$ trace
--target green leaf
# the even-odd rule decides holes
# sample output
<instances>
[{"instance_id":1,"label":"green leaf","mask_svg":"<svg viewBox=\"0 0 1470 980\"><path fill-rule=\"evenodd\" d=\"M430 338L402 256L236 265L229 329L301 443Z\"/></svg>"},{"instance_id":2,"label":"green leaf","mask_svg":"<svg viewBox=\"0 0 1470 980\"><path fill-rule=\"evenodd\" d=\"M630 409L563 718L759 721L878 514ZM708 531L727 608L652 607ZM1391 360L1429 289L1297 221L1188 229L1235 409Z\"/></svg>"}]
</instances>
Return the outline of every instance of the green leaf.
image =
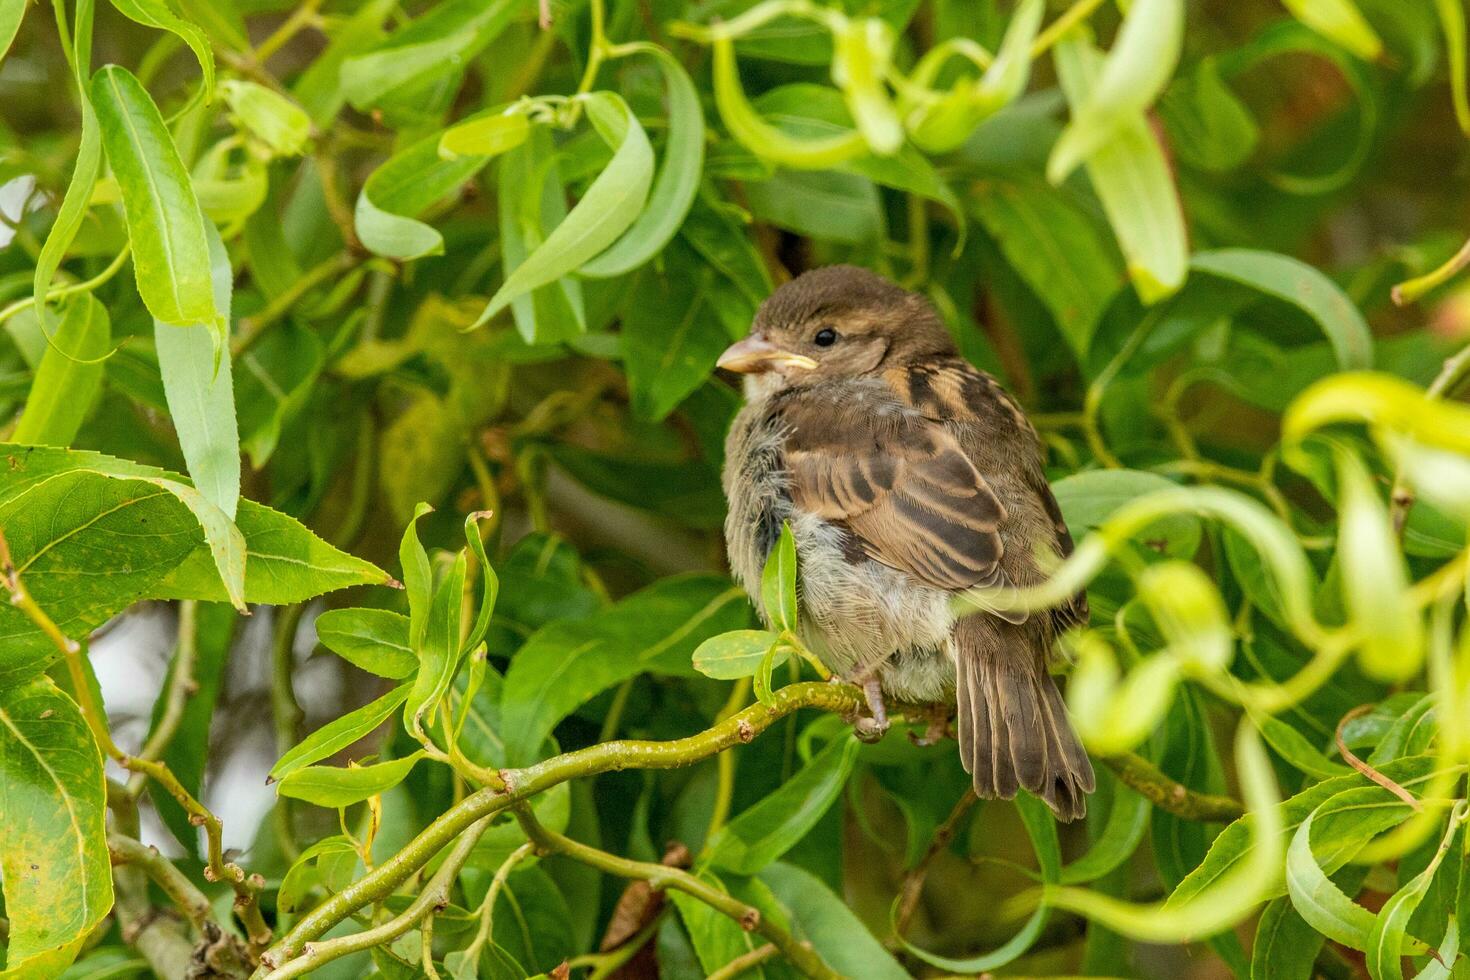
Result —
<instances>
[{"instance_id":1,"label":"green leaf","mask_svg":"<svg viewBox=\"0 0 1470 980\"><path fill-rule=\"evenodd\" d=\"M100 170L103 150L99 122L89 94L89 80L85 74L90 63L94 7L94 0L82 0L77 5L70 52L81 115L80 139L76 155L76 162L55 219L36 260L33 278L33 295L38 308L45 306L45 298L55 274L77 234L87 213Z\"/></svg>"},{"instance_id":2,"label":"green leaf","mask_svg":"<svg viewBox=\"0 0 1470 980\"><path fill-rule=\"evenodd\" d=\"M306 112L285 96L255 82L231 79L224 82L220 87L225 100L244 126L267 146L277 156L296 156L302 153L310 135L311 121Z\"/></svg>"},{"instance_id":3,"label":"green leaf","mask_svg":"<svg viewBox=\"0 0 1470 980\"><path fill-rule=\"evenodd\" d=\"M995 240L1006 260L1056 319L1057 325L1079 359L1087 356L1098 321L1121 281L1121 265L1103 224L1068 195L1024 174L978 180L968 196L970 212Z\"/></svg>"},{"instance_id":4,"label":"green leaf","mask_svg":"<svg viewBox=\"0 0 1470 980\"><path fill-rule=\"evenodd\" d=\"M695 975L709 976L735 958L751 952L760 944L759 938L754 936L723 913L681 891L671 891L670 896L693 945L703 972ZM724 892L730 891L721 880L708 870L696 873L702 881ZM746 976L764 980L766 973L758 966L755 971Z\"/></svg>"},{"instance_id":5,"label":"green leaf","mask_svg":"<svg viewBox=\"0 0 1470 980\"><path fill-rule=\"evenodd\" d=\"M779 641L775 634L762 630L736 630L711 637L699 645L693 653L692 662L695 669L706 676L721 680L733 680L751 677L760 666L767 653ZM773 666L778 666L788 658L790 652L782 647Z\"/></svg>"},{"instance_id":6,"label":"green leaf","mask_svg":"<svg viewBox=\"0 0 1470 980\"><path fill-rule=\"evenodd\" d=\"M425 721L430 725L434 723L440 702L448 691L461 662L460 638L464 604L464 588L468 564L465 552L461 551L434 593L422 642L416 649L419 659L419 669L404 707L404 722L411 734L421 735Z\"/></svg>"},{"instance_id":7,"label":"green leaf","mask_svg":"<svg viewBox=\"0 0 1470 980\"><path fill-rule=\"evenodd\" d=\"M340 110L346 98L343 88L342 66L349 57L366 52L380 43L383 37L381 25L397 7L397 0L365 0L338 22L325 24L324 31L329 41L325 49L308 65L291 86L291 94L319 128L326 128Z\"/></svg>"},{"instance_id":8,"label":"green leaf","mask_svg":"<svg viewBox=\"0 0 1470 980\"><path fill-rule=\"evenodd\" d=\"M439 135L435 134L416 141L393 155L374 170L363 184L354 209L354 228L363 245L376 254L402 261L443 253L443 238L437 230L416 218L433 204L458 188L486 165L488 157L466 155L445 160L439 153Z\"/></svg>"},{"instance_id":9,"label":"green leaf","mask_svg":"<svg viewBox=\"0 0 1470 980\"><path fill-rule=\"evenodd\" d=\"M321 839L304 849L282 878L277 897L278 907L287 912L297 912L313 887L322 887L331 893L340 891L352 882L352 878L360 859L353 840L341 835L333 835Z\"/></svg>"},{"instance_id":10,"label":"green leaf","mask_svg":"<svg viewBox=\"0 0 1470 980\"><path fill-rule=\"evenodd\" d=\"M91 81L91 96L100 124L103 144L122 195L139 295L155 318L169 324L209 324L223 337L223 325L217 313L212 283L209 245L203 217L190 180L160 113L139 81L125 69L112 64L99 70Z\"/></svg>"},{"instance_id":11,"label":"green leaf","mask_svg":"<svg viewBox=\"0 0 1470 980\"><path fill-rule=\"evenodd\" d=\"M554 622L533 634L515 655L506 674L502 704L503 722L509 765L530 763L553 727L571 711L601 691L646 671L679 675L689 675L692 651L707 637L747 625L748 615L744 592L719 577L695 574L667 577L617 603L594 618Z\"/></svg>"},{"instance_id":12,"label":"green leaf","mask_svg":"<svg viewBox=\"0 0 1470 980\"><path fill-rule=\"evenodd\" d=\"M781 534L775 546L768 555L762 574L761 600L764 613L772 628L777 631L796 630L799 624L799 612L797 604L797 559L795 542L789 523L783 522Z\"/></svg>"},{"instance_id":13,"label":"green leaf","mask_svg":"<svg viewBox=\"0 0 1470 980\"><path fill-rule=\"evenodd\" d=\"M621 331L623 357L634 410L641 418L661 421L709 377L728 340L723 331L711 328L711 319L718 315L719 284L718 273L681 242L670 244L661 255L660 268L644 268L635 280Z\"/></svg>"},{"instance_id":14,"label":"green leaf","mask_svg":"<svg viewBox=\"0 0 1470 980\"><path fill-rule=\"evenodd\" d=\"M433 600L433 573L427 553L419 539L417 528L418 521L433 509L428 504L418 503L400 541L399 556L409 609L409 646L416 654L422 648L428 625L431 605Z\"/></svg>"},{"instance_id":15,"label":"green leaf","mask_svg":"<svg viewBox=\"0 0 1470 980\"><path fill-rule=\"evenodd\" d=\"M230 357L219 348L217 336L197 325L176 325L154 320L154 338L165 394L191 479L205 497L233 521L237 512L241 478L240 452ZM213 279L214 298L218 315L228 322L231 310L232 271L225 247L213 226L207 226Z\"/></svg>"},{"instance_id":16,"label":"green leaf","mask_svg":"<svg viewBox=\"0 0 1470 980\"><path fill-rule=\"evenodd\" d=\"M733 43L728 37L720 36L713 41L713 79L715 100L721 116L731 135L753 153L762 158L795 169L826 169L863 154L867 150L862 134L856 130L815 138L792 137L763 119L747 99L741 83Z\"/></svg>"},{"instance_id":17,"label":"green leaf","mask_svg":"<svg viewBox=\"0 0 1470 980\"><path fill-rule=\"evenodd\" d=\"M1059 185L1077 166L1090 158L1126 124L1150 106L1168 82L1178 61L1184 34L1184 0L1136 0L1129 8L1112 49L1107 54L1085 101L1073 110L1072 117L1053 149L1047 164L1047 178Z\"/></svg>"},{"instance_id":18,"label":"green leaf","mask_svg":"<svg viewBox=\"0 0 1470 980\"><path fill-rule=\"evenodd\" d=\"M389 718L408 695L410 686L406 684L397 687L381 697L324 725L282 755L269 772L270 781L281 779L300 769L349 747L373 732Z\"/></svg>"},{"instance_id":19,"label":"green leaf","mask_svg":"<svg viewBox=\"0 0 1470 980\"><path fill-rule=\"evenodd\" d=\"M344 58L340 69L342 90L356 109L365 110L399 93L451 71L468 66L474 57L504 31L518 10L514 0L448 0L434 6L371 50Z\"/></svg>"},{"instance_id":20,"label":"green leaf","mask_svg":"<svg viewBox=\"0 0 1470 980\"><path fill-rule=\"evenodd\" d=\"M481 599L475 622L461 644L461 650L469 651L479 646L487 633L499 593L499 579L487 556L478 525L479 519L490 515L481 513L472 513L466 517L464 528L467 544L476 561L482 581Z\"/></svg>"},{"instance_id":21,"label":"green leaf","mask_svg":"<svg viewBox=\"0 0 1470 980\"><path fill-rule=\"evenodd\" d=\"M1364 369L1373 366L1372 336L1361 313L1346 294L1318 270L1294 258L1274 253L1242 249L1223 249L1195 254L1191 262L1193 272L1233 282L1292 305L1311 318L1321 329L1333 346L1340 370Z\"/></svg>"},{"instance_id":22,"label":"green leaf","mask_svg":"<svg viewBox=\"0 0 1470 980\"><path fill-rule=\"evenodd\" d=\"M1111 137L1102 142L1086 160L1086 170L1127 260L1129 273L1141 300L1148 305L1172 294L1184 284L1188 266L1188 246L1179 195L1162 149L1141 111L1119 121ZM1055 56L1059 79L1070 105L1076 111L1100 83L1103 57L1087 37L1075 33L1057 44Z\"/></svg>"},{"instance_id":23,"label":"green leaf","mask_svg":"<svg viewBox=\"0 0 1470 980\"><path fill-rule=\"evenodd\" d=\"M1210 57L1201 60L1190 73L1179 76L1160 100L1158 110L1168 130L1171 148L1185 163L1212 172L1223 172L1234 168L1249 158L1260 138L1259 127L1250 112L1222 78L1218 58Z\"/></svg>"},{"instance_id":24,"label":"green leaf","mask_svg":"<svg viewBox=\"0 0 1470 980\"><path fill-rule=\"evenodd\" d=\"M880 196L872 181L857 174L838 171L780 170L770 179L745 185L747 200L752 212L760 219L807 237L857 245L868 243L882 236L883 224Z\"/></svg>"},{"instance_id":25,"label":"green leaf","mask_svg":"<svg viewBox=\"0 0 1470 980\"><path fill-rule=\"evenodd\" d=\"M622 275L643 265L665 248L683 223L695 198L703 172L705 125L699 94L684 68L667 50L652 44L636 43L626 48L630 52L646 53L653 57L663 76L668 95L668 129L663 162L654 181L643 212L626 232L604 252L581 266L578 272L584 276L602 278Z\"/></svg>"},{"instance_id":26,"label":"green leaf","mask_svg":"<svg viewBox=\"0 0 1470 980\"><path fill-rule=\"evenodd\" d=\"M205 102L213 101L215 81L215 64L209 38L198 25L174 14L163 0L111 0L112 6L121 14L139 24L167 31L182 40L196 56L202 72L204 85L202 95Z\"/></svg>"},{"instance_id":27,"label":"green leaf","mask_svg":"<svg viewBox=\"0 0 1470 980\"><path fill-rule=\"evenodd\" d=\"M50 335L46 351L32 381L24 412L11 435L15 442L65 447L73 441L100 390L104 371L102 360L110 353L111 341L110 319L105 308L88 292L71 298L63 309L59 324ZM43 316L50 318L49 310Z\"/></svg>"},{"instance_id":28,"label":"green leaf","mask_svg":"<svg viewBox=\"0 0 1470 980\"><path fill-rule=\"evenodd\" d=\"M1293 836L1288 851L1285 874L1288 897L1301 917L1318 932L1332 940L1360 950L1366 949L1369 935L1374 927L1375 917L1373 913L1354 902L1330 881L1317 861L1310 842L1312 822L1319 812L1341 808L1335 798L1325 802L1304 819Z\"/></svg>"},{"instance_id":29,"label":"green leaf","mask_svg":"<svg viewBox=\"0 0 1470 980\"><path fill-rule=\"evenodd\" d=\"M1058 878L1059 883L1070 884L1089 882L1103 877L1132 857L1147 831L1151 804L1139 794L1119 782L1114 785L1113 799L1106 824L1086 854L1062 868Z\"/></svg>"},{"instance_id":30,"label":"green leaf","mask_svg":"<svg viewBox=\"0 0 1470 980\"><path fill-rule=\"evenodd\" d=\"M448 128L439 138L438 151L441 158L450 159L463 156L497 156L524 143L529 136L531 125L527 116L514 108L487 115L481 114Z\"/></svg>"},{"instance_id":31,"label":"green leaf","mask_svg":"<svg viewBox=\"0 0 1470 980\"><path fill-rule=\"evenodd\" d=\"M1366 778L1356 773L1322 781L1279 804L1285 845L1301 823L1323 803L1348 790L1355 792L1354 805L1321 814L1321 829L1317 837L1324 845L1316 850L1319 865L1329 874L1339 868L1374 835L1401 822L1409 807L1382 787L1364 785ZM1248 858L1255 846L1253 835L1254 819L1249 815L1231 824L1215 838L1204 861L1190 873L1168 899L1169 906L1186 901ZM1435 760L1427 756L1413 756L1378 767L1384 775L1410 790L1421 789L1431 779ZM1269 899L1285 893L1285 878L1272 882L1261 897Z\"/></svg>"},{"instance_id":32,"label":"green leaf","mask_svg":"<svg viewBox=\"0 0 1470 980\"><path fill-rule=\"evenodd\" d=\"M1030 76L1032 61L1031 50L1046 7L1041 0L1024 0L1012 16L995 57L977 81L959 80L946 93L928 91L946 62L956 54L975 60L969 37L957 36L934 46L919 61L910 77L910 83L919 89L918 93L906 93L916 104L905 113L905 122L915 143L931 153L949 152L962 146L979 124L1012 102L1024 92Z\"/></svg>"},{"instance_id":33,"label":"green leaf","mask_svg":"<svg viewBox=\"0 0 1470 980\"><path fill-rule=\"evenodd\" d=\"M1116 511L1140 496L1177 487L1175 483L1160 475L1143 471L1122 469L1103 469L1073 474L1053 484L1052 489L1069 529L1078 540L1103 524ZM1198 550L1204 532L1199 517L1188 512L1179 512L1160 519L1134 535L1142 554L1184 559L1192 558Z\"/></svg>"},{"instance_id":34,"label":"green leaf","mask_svg":"<svg viewBox=\"0 0 1470 980\"><path fill-rule=\"evenodd\" d=\"M587 95L583 103L589 118L601 137L614 150L612 158L569 213L523 261L509 270L505 279L474 326L481 326L515 298L570 274L617 240L636 220L647 202L654 169L654 154L643 128L621 97L608 91Z\"/></svg>"},{"instance_id":35,"label":"green leaf","mask_svg":"<svg viewBox=\"0 0 1470 980\"><path fill-rule=\"evenodd\" d=\"M235 523L244 539L245 564L243 598L247 603L286 604L301 602L324 593L356 585L386 585L392 580L375 565L346 553L326 543L293 518L252 501L242 499ZM218 576L209 572L210 564L217 563L208 547L201 545L183 562L171 570L149 591L150 598L192 599L222 601L229 597Z\"/></svg>"},{"instance_id":36,"label":"green leaf","mask_svg":"<svg viewBox=\"0 0 1470 980\"><path fill-rule=\"evenodd\" d=\"M1270 747L1291 765L1304 773L1317 779L1329 779L1344 775L1351 771L1347 766L1332 761L1310 743L1296 728L1276 717L1251 712L1252 720Z\"/></svg>"},{"instance_id":37,"label":"green leaf","mask_svg":"<svg viewBox=\"0 0 1470 980\"><path fill-rule=\"evenodd\" d=\"M1451 91L1457 121L1462 132L1470 136L1470 93L1467 89L1467 50L1465 11L1460 0L1434 0L1445 40L1446 56L1449 64ZM4 48L0 48L1 56Z\"/></svg>"},{"instance_id":38,"label":"green leaf","mask_svg":"<svg viewBox=\"0 0 1470 980\"><path fill-rule=\"evenodd\" d=\"M844 900L813 874L792 864L777 862L763 869L758 875L788 912L797 933L810 943L826 964L841 975L873 980L902 980L910 976L865 926Z\"/></svg>"},{"instance_id":39,"label":"green leaf","mask_svg":"<svg viewBox=\"0 0 1470 980\"><path fill-rule=\"evenodd\" d=\"M1378 680L1399 681L1416 675L1425 660L1425 631L1421 612L1408 593L1408 574L1388 512L1373 486L1371 476L1355 454L1341 449L1337 454L1340 503L1338 558L1344 602L1353 624L1361 636L1358 659L1366 673Z\"/></svg>"},{"instance_id":40,"label":"green leaf","mask_svg":"<svg viewBox=\"0 0 1470 980\"><path fill-rule=\"evenodd\" d=\"M340 767L308 766L294 770L277 784L278 795L302 800L323 807L336 808L349 806L385 792L400 783L425 752L421 750L403 758L362 766Z\"/></svg>"},{"instance_id":41,"label":"green leaf","mask_svg":"<svg viewBox=\"0 0 1470 980\"><path fill-rule=\"evenodd\" d=\"M839 93L828 87L807 83L795 83L775 88L761 95L755 103L763 115L783 131L795 137L810 138L851 131L851 116ZM965 217L960 200L926 157L912 146L903 146L892 156L885 157L863 154L838 164L835 169L867 178L879 184L916 194L941 204L952 212L963 229Z\"/></svg>"},{"instance_id":42,"label":"green leaf","mask_svg":"<svg viewBox=\"0 0 1470 980\"><path fill-rule=\"evenodd\" d=\"M837 736L802 769L773 792L722 826L707 843L701 864L740 874L754 874L778 859L812 829L838 797L855 763L859 742L843 733Z\"/></svg>"},{"instance_id":43,"label":"green leaf","mask_svg":"<svg viewBox=\"0 0 1470 980\"><path fill-rule=\"evenodd\" d=\"M1402 960L1409 921L1425 896L1440 865L1465 819L1467 803L1462 800L1453 809L1440 845L1425 868L1389 898L1373 921L1365 952L1368 970L1372 980L1403 980Z\"/></svg>"},{"instance_id":44,"label":"green leaf","mask_svg":"<svg viewBox=\"0 0 1470 980\"><path fill-rule=\"evenodd\" d=\"M4 58L19 29L27 7L27 0L0 0L0 62Z\"/></svg>"},{"instance_id":45,"label":"green leaf","mask_svg":"<svg viewBox=\"0 0 1470 980\"><path fill-rule=\"evenodd\" d=\"M391 679L406 678L417 669L418 662L409 641L409 619L401 614L386 610L366 608L345 608L325 611L318 617L315 623L319 641L330 650L361 669Z\"/></svg>"},{"instance_id":46,"label":"green leaf","mask_svg":"<svg viewBox=\"0 0 1470 980\"><path fill-rule=\"evenodd\" d=\"M73 961L86 938L113 907L112 880L105 825L105 786L102 763L96 742L76 705L45 676L0 691L0 790L0 870L9 925L4 976L19 978L56 976Z\"/></svg>"},{"instance_id":47,"label":"green leaf","mask_svg":"<svg viewBox=\"0 0 1470 980\"><path fill-rule=\"evenodd\" d=\"M543 242L549 230L561 225L567 217L566 198L555 152L546 127L534 127L528 141L506 153L499 163L497 179L502 260L504 269L517 269ZM554 283L515 297L511 302L512 315L521 337L529 344L553 344L582 334L587 328L580 280L565 276Z\"/></svg>"},{"instance_id":48,"label":"green leaf","mask_svg":"<svg viewBox=\"0 0 1470 980\"><path fill-rule=\"evenodd\" d=\"M1364 60L1376 61L1382 53L1382 41L1351 0L1282 0L1284 6L1304 24L1325 37L1336 42Z\"/></svg>"}]
</instances>

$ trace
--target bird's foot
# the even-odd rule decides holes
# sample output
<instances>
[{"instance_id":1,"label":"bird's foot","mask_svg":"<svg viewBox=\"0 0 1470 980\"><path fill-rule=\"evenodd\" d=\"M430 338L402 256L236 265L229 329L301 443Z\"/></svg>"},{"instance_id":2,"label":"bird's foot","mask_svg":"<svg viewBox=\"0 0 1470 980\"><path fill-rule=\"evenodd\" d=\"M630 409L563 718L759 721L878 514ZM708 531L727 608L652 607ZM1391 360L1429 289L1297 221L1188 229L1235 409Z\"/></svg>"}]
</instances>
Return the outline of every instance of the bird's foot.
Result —
<instances>
[{"instance_id":1,"label":"bird's foot","mask_svg":"<svg viewBox=\"0 0 1470 980\"><path fill-rule=\"evenodd\" d=\"M865 677L858 681L864 693L870 712L870 716L858 719L854 726L854 732L857 738L868 743L873 743L882 739L890 725L881 689L881 684L877 677Z\"/></svg>"}]
</instances>

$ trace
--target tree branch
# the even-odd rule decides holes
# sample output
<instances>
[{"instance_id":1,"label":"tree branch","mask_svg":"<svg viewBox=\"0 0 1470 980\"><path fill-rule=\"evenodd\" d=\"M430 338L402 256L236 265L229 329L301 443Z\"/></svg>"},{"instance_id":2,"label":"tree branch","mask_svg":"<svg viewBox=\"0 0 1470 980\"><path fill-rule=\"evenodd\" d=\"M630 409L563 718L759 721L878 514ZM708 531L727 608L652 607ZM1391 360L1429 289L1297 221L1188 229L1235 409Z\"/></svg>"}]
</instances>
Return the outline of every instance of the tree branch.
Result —
<instances>
[{"instance_id":1,"label":"tree branch","mask_svg":"<svg viewBox=\"0 0 1470 980\"><path fill-rule=\"evenodd\" d=\"M344 936L321 943L304 945L300 956L269 973L266 980L282 980L303 975L343 956L389 943L449 904L450 889L481 835L492 819L488 814L466 828L445 860L415 900L403 913L388 921L359 933Z\"/></svg>"},{"instance_id":2,"label":"tree branch","mask_svg":"<svg viewBox=\"0 0 1470 980\"><path fill-rule=\"evenodd\" d=\"M381 901L473 823L570 779L630 768L666 769L692 765L737 744L747 743L782 718L801 708L813 708L852 717L858 714L864 702L858 690L848 685L807 682L790 685L775 692L771 707L757 703L698 735L667 742L626 740L604 743L549 759L522 769L503 770L500 775L506 786L482 788L446 811L394 856L308 913L260 959L265 970L274 969L301 955L304 946L370 902Z\"/></svg>"},{"instance_id":3,"label":"tree branch","mask_svg":"<svg viewBox=\"0 0 1470 980\"><path fill-rule=\"evenodd\" d=\"M1226 796L1201 793L1190 789L1170 778L1145 758L1133 752L1098 757L1101 762L1109 767L1123 783L1138 792L1158 808L1182 818L1195 821L1229 823L1245 815L1244 806L1236 799Z\"/></svg>"},{"instance_id":4,"label":"tree branch","mask_svg":"<svg viewBox=\"0 0 1470 980\"><path fill-rule=\"evenodd\" d=\"M125 835L113 832L107 835L108 848L113 866L132 866L146 874L174 903L183 914L201 931L212 918L212 907L208 899L175 865L155 848Z\"/></svg>"}]
</instances>

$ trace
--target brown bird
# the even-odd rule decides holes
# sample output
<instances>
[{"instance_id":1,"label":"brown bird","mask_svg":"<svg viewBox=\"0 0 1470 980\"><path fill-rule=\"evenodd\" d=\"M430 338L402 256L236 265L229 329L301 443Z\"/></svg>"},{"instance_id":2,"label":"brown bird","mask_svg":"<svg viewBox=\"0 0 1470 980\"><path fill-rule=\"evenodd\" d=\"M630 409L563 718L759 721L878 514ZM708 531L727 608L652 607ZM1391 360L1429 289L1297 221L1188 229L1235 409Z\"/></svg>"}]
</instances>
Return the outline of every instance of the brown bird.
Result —
<instances>
[{"instance_id":1,"label":"brown bird","mask_svg":"<svg viewBox=\"0 0 1470 980\"><path fill-rule=\"evenodd\" d=\"M760 610L761 571L785 521L790 523L798 552L802 640L833 672L864 687L872 717L859 720L858 735L874 738L888 728L883 697L921 704L957 702L957 734L962 760L981 798L1012 798L1021 786L1039 796L1065 821L1082 816L1096 780L1048 668L1057 633L1089 616L1085 594L1044 612L954 615L952 599L972 586L1030 586L1046 579L1045 567L1071 552L1073 542L1044 475L1040 443L1030 421L993 378L960 358L949 333L927 301L864 269L836 265L809 272L780 287L758 310L751 334L725 351L718 366L746 374L747 401L728 434L723 482L729 505L725 530L733 573Z\"/></svg>"}]
</instances>

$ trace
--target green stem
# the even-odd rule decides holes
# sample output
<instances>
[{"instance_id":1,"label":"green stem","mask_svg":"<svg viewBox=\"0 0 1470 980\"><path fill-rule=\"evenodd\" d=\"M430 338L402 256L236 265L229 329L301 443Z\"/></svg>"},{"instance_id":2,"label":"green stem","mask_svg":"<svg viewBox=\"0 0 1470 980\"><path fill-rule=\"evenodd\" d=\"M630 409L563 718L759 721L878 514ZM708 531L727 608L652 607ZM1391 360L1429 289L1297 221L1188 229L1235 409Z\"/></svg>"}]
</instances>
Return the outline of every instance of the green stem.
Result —
<instances>
[{"instance_id":1,"label":"green stem","mask_svg":"<svg viewBox=\"0 0 1470 980\"><path fill-rule=\"evenodd\" d=\"M236 358L249 350L263 335L268 327L291 310L307 292L329 279L344 273L363 260L347 251L321 263L309 270L254 315L241 318L230 346L230 354Z\"/></svg>"},{"instance_id":2,"label":"green stem","mask_svg":"<svg viewBox=\"0 0 1470 980\"><path fill-rule=\"evenodd\" d=\"M1088 18L1103 4L1106 0L1078 0L1075 4L1039 33L1031 47L1031 58L1036 58L1047 51L1073 28Z\"/></svg>"},{"instance_id":3,"label":"green stem","mask_svg":"<svg viewBox=\"0 0 1470 980\"><path fill-rule=\"evenodd\" d=\"M735 958L709 975L707 980L734 980L752 969L777 955L779 951L774 944L767 943Z\"/></svg>"},{"instance_id":4,"label":"green stem","mask_svg":"<svg viewBox=\"0 0 1470 980\"><path fill-rule=\"evenodd\" d=\"M848 685L806 682L776 690L770 707L758 703L699 734L667 742L628 740L604 743L558 756L525 768L501 771L506 788L488 787L475 792L439 816L413 840L386 861L312 910L262 957L262 964L273 969L301 955L303 947L366 905L383 900L475 821L503 810L567 780L632 768L663 769L689 766L736 745L749 742L781 718L804 707L855 717L865 703L859 691Z\"/></svg>"},{"instance_id":5,"label":"green stem","mask_svg":"<svg viewBox=\"0 0 1470 980\"><path fill-rule=\"evenodd\" d=\"M125 244L110 264L94 277L88 280L63 286L52 287L46 291L45 300L47 302L80 292L88 292L106 283L122 268L130 254L130 246ZM0 324L14 315L35 305L36 299L33 295L15 301L0 311Z\"/></svg>"},{"instance_id":6,"label":"green stem","mask_svg":"<svg viewBox=\"0 0 1470 980\"><path fill-rule=\"evenodd\" d=\"M197 603L191 599L179 602L176 649L162 714L156 726L136 757L147 760L159 760L172 741L183 719L188 700L196 686L193 675L197 651ZM146 780L142 774L136 773L129 779L128 792L135 797L140 793Z\"/></svg>"},{"instance_id":7,"label":"green stem","mask_svg":"<svg viewBox=\"0 0 1470 980\"><path fill-rule=\"evenodd\" d=\"M464 828L453 848L425 887L403 913L373 928L320 943L311 944L302 951L302 955L267 974L268 980L282 980L303 975L343 956L389 943L410 930L428 916L447 906L452 885L469 857L480 836L489 825L491 817L485 816Z\"/></svg>"}]
</instances>

